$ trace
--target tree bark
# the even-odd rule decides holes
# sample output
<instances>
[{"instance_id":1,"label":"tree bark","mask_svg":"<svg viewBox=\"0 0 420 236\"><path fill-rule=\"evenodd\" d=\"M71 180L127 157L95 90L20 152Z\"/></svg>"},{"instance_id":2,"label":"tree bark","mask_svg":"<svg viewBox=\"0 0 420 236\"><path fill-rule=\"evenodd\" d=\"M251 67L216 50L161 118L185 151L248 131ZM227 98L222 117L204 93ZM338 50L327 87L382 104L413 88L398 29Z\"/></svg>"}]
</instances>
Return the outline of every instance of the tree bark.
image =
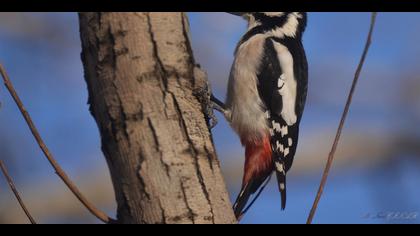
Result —
<instances>
[{"instance_id":1,"label":"tree bark","mask_svg":"<svg viewBox=\"0 0 420 236\"><path fill-rule=\"evenodd\" d=\"M189 39L188 21L185 13L79 13L82 48L82 57L87 85L88 85L90 110L97 123L101 134L102 148L110 170L118 206L117 219L121 223L236 223L217 158L208 126L200 104L193 91L199 86L203 86L206 79L204 74L195 64Z\"/></svg>"}]
</instances>

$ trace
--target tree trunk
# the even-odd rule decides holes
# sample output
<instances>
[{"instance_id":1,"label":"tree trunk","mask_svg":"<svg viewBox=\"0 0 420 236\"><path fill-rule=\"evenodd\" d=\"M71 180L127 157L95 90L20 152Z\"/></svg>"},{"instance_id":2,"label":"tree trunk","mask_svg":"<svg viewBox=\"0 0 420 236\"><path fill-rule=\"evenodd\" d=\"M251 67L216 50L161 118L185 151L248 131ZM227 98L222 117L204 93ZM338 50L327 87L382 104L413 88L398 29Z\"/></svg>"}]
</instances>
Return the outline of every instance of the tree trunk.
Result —
<instances>
[{"instance_id":1,"label":"tree trunk","mask_svg":"<svg viewBox=\"0 0 420 236\"><path fill-rule=\"evenodd\" d=\"M102 150L106 158L112 178L118 206L116 219L121 223L236 223L215 152L210 132L199 102L193 92L198 86L202 86L206 79L203 72L195 65L190 43L187 16L182 13L79 13L82 48L82 57L89 94L90 110L98 125L102 141Z\"/></svg>"}]
</instances>

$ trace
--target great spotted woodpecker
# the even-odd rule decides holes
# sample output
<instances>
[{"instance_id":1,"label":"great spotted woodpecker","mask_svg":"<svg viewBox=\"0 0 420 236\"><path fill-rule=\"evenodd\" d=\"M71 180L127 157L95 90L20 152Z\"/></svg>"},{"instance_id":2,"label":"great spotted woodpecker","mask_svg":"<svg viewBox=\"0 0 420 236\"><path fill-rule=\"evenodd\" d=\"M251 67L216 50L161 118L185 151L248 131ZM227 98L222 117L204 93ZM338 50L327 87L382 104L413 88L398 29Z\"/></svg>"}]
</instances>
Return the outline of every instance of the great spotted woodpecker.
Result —
<instances>
[{"instance_id":1,"label":"great spotted woodpecker","mask_svg":"<svg viewBox=\"0 0 420 236\"><path fill-rule=\"evenodd\" d=\"M307 94L308 74L307 60L302 42L302 35L305 29L307 17L304 12L229 12L232 14L241 16L248 21L248 29L237 45L235 52L235 58L232 66L228 85L227 98L224 104L212 96L212 100L215 104L215 108L223 113L240 139L245 148L245 161L242 187L233 207L236 217L240 218L251 195L259 195L274 171L276 173L279 190L281 194L281 207L284 211L286 204L286 173L291 168L298 142L299 125L303 111Z\"/></svg>"}]
</instances>

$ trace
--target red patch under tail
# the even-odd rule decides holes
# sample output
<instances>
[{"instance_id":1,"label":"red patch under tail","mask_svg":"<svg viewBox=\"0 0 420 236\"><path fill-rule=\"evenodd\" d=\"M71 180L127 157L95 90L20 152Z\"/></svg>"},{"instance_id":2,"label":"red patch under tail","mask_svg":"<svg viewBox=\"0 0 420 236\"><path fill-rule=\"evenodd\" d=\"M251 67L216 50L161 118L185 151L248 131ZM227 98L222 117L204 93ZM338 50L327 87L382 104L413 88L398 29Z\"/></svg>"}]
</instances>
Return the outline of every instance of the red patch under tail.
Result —
<instances>
[{"instance_id":1,"label":"red patch under tail","mask_svg":"<svg viewBox=\"0 0 420 236\"><path fill-rule=\"evenodd\" d=\"M242 212L246 205L248 201L250 196L257 191L267 178L271 175L273 168L273 164L271 147L269 134L265 136L265 137L258 141L245 141L245 139L242 139L242 143L245 147L245 163L243 181L241 190L239 194L233 207L236 216L239 220L244 212Z\"/></svg>"},{"instance_id":2,"label":"red patch under tail","mask_svg":"<svg viewBox=\"0 0 420 236\"><path fill-rule=\"evenodd\" d=\"M273 166L272 154L271 147L270 138L267 134L262 140L258 141L251 141L243 142L245 149L245 161L243 181L243 187L247 183L253 178L260 178L265 179L272 172Z\"/></svg>"}]
</instances>

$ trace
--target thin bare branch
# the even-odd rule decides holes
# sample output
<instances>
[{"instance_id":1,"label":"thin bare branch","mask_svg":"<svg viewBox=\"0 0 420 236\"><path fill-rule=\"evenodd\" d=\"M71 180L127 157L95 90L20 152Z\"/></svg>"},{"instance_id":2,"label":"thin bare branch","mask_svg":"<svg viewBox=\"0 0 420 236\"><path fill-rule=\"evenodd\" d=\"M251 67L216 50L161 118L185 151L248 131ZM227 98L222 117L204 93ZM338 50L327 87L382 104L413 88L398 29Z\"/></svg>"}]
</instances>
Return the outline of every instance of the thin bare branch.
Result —
<instances>
[{"instance_id":1,"label":"thin bare branch","mask_svg":"<svg viewBox=\"0 0 420 236\"><path fill-rule=\"evenodd\" d=\"M117 222L111 218L105 213L96 207L84 197L77 187L70 179L65 172L54 158L53 156L42 139L29 114L26 110L22 102L14 88L2 64L0 64L0 72L3 78L6 87L17 105L27 124L42 151L54 169L56 173L79 200L92 214L105 223L112 223Z\"/></svg>"},{"instance_id":2,"label":"thin bare branch","mask_svg":"<svg viewBox=\"0 0 420 236\"><path fill-rule=\"evenodd\" d=\"M311 224L317 209L320 200L331 168L334 158L334 157L346 119L352 100L360 74L366 58L372 39L372 34L374 29L376 18L377 13L373 12L371 16L371 20L370 27L363 53L355 73L352 85L341 119L331 150L329 154L325 169L324 170L321 182L315 199L309 215L306 223Z\"/></svg>"},{"instance_id":3,"label":"thin bare branch","mask_svg":"<svg viewBox=\"0 0 420 236\"><path fill-rule=\"evenodd\" d=\"M32 224L36 224L36 222L32 216L31 215L21 198L19 193L16 188L12 178L10 176L5 165L1 159L0 162L0 168L4 175L7 181L7 182L11 189L17 200L27 217L31 223Z\"/></svg>"}]
</instances>

